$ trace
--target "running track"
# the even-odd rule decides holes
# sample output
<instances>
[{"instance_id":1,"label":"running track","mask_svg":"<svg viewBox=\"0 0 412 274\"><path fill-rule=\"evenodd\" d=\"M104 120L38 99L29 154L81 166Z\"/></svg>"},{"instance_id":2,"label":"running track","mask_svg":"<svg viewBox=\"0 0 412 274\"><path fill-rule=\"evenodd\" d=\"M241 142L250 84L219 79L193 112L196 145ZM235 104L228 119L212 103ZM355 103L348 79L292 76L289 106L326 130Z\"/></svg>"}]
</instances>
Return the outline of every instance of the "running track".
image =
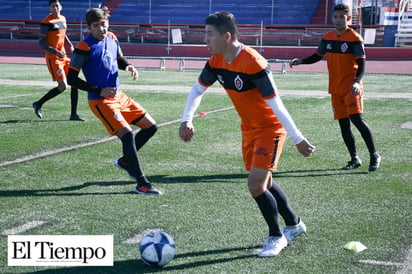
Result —
<instances>
[{"instance_id":1,"label":"running track","mask_svg":"<svg viewBox=\"0 0 412 274\"><path fill-rule=\"evenodd\" d=\"M366 73L379 74L407 74L412 75L412 60L404 60L406 61L398 60L394 61L388 60L367 60L366 65ZM0 64L45 64L44 57L13 56L0 56ZM292 69L287 66L286 71L301 72L327 72L326 61L323 60L319 62L311 65L303 65L297 66ZM151 59L127 59L131 64L137 67L160 67L160 62L159 57ZM204 65L205 61L185 61L185 67L188 69L201 69ZM166 69L179 69L179 60L166 60ZM271 65L274 70L280 70L281 64L277 63Z\"/></svg>"}]
</instances>

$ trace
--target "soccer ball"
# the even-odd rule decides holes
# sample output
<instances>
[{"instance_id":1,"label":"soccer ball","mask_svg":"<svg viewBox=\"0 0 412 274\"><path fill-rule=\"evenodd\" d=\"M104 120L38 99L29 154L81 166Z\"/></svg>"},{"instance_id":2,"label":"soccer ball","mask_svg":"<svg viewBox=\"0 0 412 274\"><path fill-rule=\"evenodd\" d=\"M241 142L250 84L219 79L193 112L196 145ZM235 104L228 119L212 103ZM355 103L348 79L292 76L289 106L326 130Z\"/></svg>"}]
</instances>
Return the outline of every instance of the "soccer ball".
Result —
<instances>
[{"instance_id":1,"label":"soccer ball","mask_svg":"<svg viewBox=\"0 0 412 274\"><path fill-rule=\"evenodd\" d=\"M169 263L173 259L176 252L176 249L174 241L170 235L163 231L151 231L143 236L141 240L139 245L140 255L143 262L150 266L161 267Z\"/></svg>"}]
</instances>

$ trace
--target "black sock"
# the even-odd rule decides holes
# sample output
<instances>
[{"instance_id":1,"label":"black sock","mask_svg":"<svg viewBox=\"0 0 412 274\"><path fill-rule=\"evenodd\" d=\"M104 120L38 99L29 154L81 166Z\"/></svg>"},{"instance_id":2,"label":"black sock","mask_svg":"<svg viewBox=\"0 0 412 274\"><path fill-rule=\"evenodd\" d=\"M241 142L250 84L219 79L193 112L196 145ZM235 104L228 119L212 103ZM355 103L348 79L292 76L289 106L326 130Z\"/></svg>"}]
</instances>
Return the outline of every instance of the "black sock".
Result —
<instances>
[{"instance_id":1,"label":"black sock","mask_svg":"<svg viewBox=\"0 0 412 274\"><path fill-rule=\"evenodd\" d=\"M254 198L269 228L269 236L282 236L282 235L278 221L277 203L274 197L269 191L265 191L259 196L255 198Z\"/></svg>"},{"instance_id":2,"label":"black sock","mask_svg":"<svg viewBox=\"0 0 412 274\"><path fill-rule=\"evenodd\" d=\"M141 168L140 162L133 138L133 132L129 132L120 138L122 142L123 153L124 159L127 162L131 169L130 172L132 172L134 176L135 175L138 180L144 178L143 172Z\"/></svg>"},{"instance_id":3,"label":"black sock","mask_svg":"<svg viewBox=\"0 0 412 274\"><path fill-rule=\"evenodd\" d=\"M139 151L142 146L147 143L148 140L155 134L158 129L158 127L157 125L153 125L152 127L144 129L141 129L135 136L135 142L136 150Z\"/></svg>"},{"instance_id":4,"label":"black sock","mask_svg":"<svg viewBox=\"0 0 412 274\"><path fill-rule=\"evenodd\" d=\"M375 143L374 142L371 130L366 122L363 118L361 114L354 114L356 115L351 115L350 118L352 122L356 127L359 131L361 135L365 142L369 152L371 155L375 153L376 153Z\"/></svg>"},{"instance_id":5,"label":"black sock","mask_svg":"<svg viewBox=\"0 0 412 274\"><path fill-rule=\"evenodd\" d=\"M299 222L299 218L293 211L289 203L286 195L279 185L272 181L272 187L268 189L272 195L273 195L276 200L279 214L282 216L287 226L293 226L298 224Z\"/></svg>"},{"instance_id":6,"label":"black sock","mask_svg":"<svg viewBox=\"0 0 412 274\"><path fill-rule=\"evenodd\" d=\"M72 116L77 115L78 96L78 89L74 87L71 87L71 92L70 96L71 100L71 114Z\"/></svg>"},{"instance_id":7,"label":"black sock","mask_svg":"<svg viewBox=\"0 0 412 274\"><path fill-rule=\"evenodd\" d=\"M57 88L59 87L55 87L47 92L39 101L37 101L38 106L40 107L47 101L55 97L61 93L61 91Z\"/></svg>"},{"instance_id":8,"label":"black sock","mask_svg":"<svg viewBox=\"0 0 412 274\"><path fill-rule=\"evenodd\" d=\"M341 131L341 134L345 144L349 152L352 159L356 157L357 157L357 152L355 142L355 137L351 129L350 122L349 118L346 118L342 119L338 119Z\"/></svg>"}]
</instances>

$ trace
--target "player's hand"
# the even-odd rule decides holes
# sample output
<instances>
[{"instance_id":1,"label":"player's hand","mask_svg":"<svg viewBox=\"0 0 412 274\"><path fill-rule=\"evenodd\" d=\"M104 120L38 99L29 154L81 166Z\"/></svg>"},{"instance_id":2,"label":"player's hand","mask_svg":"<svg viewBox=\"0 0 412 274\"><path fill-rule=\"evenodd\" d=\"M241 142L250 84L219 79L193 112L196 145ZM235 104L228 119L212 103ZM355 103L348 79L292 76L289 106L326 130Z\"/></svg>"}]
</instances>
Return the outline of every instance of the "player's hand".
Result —
<instances>
[{"instance_id":1,"label":"player's hand","mask_svg":"<svg viewBox=\"0 0 412 274\"><path fill-rule=\"evenodd\" d=\"M300 65L301 64L301 60L297 58L295 58L293 59L289 62L290 69L291 68L294 66Z\"/></svg>"},{"instance_id":2,"label":"player's hand","mask_svg":"<svg viewBox=\"0 0 412 274\"><path fill-rule=\"evenodd\" d=\"M352 96L359 95L360 95L361 91L361 87L360 83L356 82L355 81L352 85L351 90L351 94Z\"/></svg>"},{"instance_id":3,"label":"player's hand","mask_svg":"<svg viewBox=\"0 0 412 274\"><path fill-rule=\"evenodd\" d=\"M117 88L115 87L105 87L104 89L103 87L100 93L100 96L108 98L114 98L117 94Z\"/></svg>"},{"instance_id":4,"label":"player's hand","mask_svg":"<svg viewBox=\"0 0 412 274\"><path fill-rule=\"evenodd\" d=\"M316 149L316 147L310 144L308 141L304 140L298 144L296 144L297 149L303 156L307 157L311 155Z\"/></svg>"},{"instance_id":5,"label":"player's hand","mask_svg":"<svg viewBox=\"0 0 412 274\"><path fill-rule=\"evenodd\" d=\"M194 128L192 123L190 122L183 122L180 124L179 131L179 136L183 141L187 142L191 141L192 138L194 133Z\"/></svg>"},{"instance_id":6,"label":"player's hand","mask_svg":"<svg viewBox=\"0 0 412 274\"><path fill-rule=\"evenodd\" d=\"M128 65L126 68L126 71L130 71L132 76L133 80L137 80L139 76L137 69L133 66L132 65Z\"/></svg>"}]
</instances>

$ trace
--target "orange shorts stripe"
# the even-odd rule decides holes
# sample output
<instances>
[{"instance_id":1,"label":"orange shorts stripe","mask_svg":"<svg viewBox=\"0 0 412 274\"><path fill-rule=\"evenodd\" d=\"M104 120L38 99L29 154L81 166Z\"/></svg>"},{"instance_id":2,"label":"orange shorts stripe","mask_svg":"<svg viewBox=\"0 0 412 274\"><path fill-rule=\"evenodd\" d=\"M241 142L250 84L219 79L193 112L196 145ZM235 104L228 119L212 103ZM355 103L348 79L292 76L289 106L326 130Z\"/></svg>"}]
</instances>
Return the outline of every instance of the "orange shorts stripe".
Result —
<instances>
[{"instance_id":1,"label":"orange shorts stripe","mask_svg":"<svg viewBox=\"0 0 412 274\"><path fill-rule=\"evenodd\" d=\"M345 118L349 118L350 115L354 114L363 113L363 90L360 95L357 95L353 96L350 92L346 92L346 93L342 95L340 94L331 94L331 100L333 111L335 121L336 120Z\"/></svg>"},{"instance_id":2,"label":"orange shorts stripe","mask_svg":"<svg viewBox=\"0 0 412 274\"><path fill-rule=\"evenodd\" d=\"M56 81L65 79L68 72L69 67L70 63L70 59L69 58L59 59L46 58L46 61L48 69L52 77L53 81Z\"/></svg>"},{"instance_id":3,"label":"orange shorts stripe","mask_svg":"<svg viewBox=\"0 0 412 274\"><path fill-rule=\"evenodd\" d=\"M143 118L147 111L139 104L125 94L121 91L119 91L115 98L106 98L98 100L89 100L88 102L89 106L92 111L101 121L111 135L115 135L121 128L126 127L130 124L134 123L140 119Z\"/></svg>"},{"instance_id":4,"label":"orange shorts stripe","mask_svg":"<svg viewBox=\"0 0 412 274\"><path fill-rule=\"evenodd\" d=\"M261 129L255 129L246 131L242 131L242 149L244 164L247 171L250 171L251 167L260 168L275 171L277 168L279 161L287 135L284 130L277 130L269 128L263 128Z\"/></svg>"}]
</instances>

